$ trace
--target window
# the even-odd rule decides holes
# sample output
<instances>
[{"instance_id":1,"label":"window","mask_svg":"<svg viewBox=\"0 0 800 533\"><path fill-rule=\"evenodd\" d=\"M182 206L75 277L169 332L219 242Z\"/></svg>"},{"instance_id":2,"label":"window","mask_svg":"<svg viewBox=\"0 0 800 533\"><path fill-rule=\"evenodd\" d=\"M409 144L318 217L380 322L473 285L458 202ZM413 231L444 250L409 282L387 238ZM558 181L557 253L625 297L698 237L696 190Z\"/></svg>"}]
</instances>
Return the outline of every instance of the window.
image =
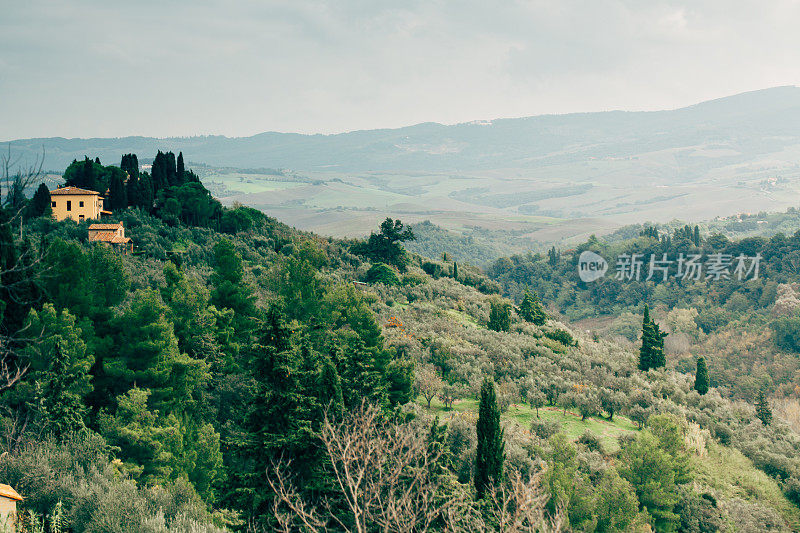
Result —
<instances>
[{"instance_id":1,"label":"window","mask_svg":"<svg viewBox=\"0 0 800 533\"><path fill-rule=\"evenodd\" d=\"M79 202L79 207L83 208L84 206L84 202L82 201Z\"/></svg>"},{"instance_id":2,"label":"window","mask_svg":"<svg viewBox=\"0 0 800 533\"><path fill-rule=\"evenodd\" d=\"M56 202L54 201L51 202L51 207L54 208L56 207Z\"/></svg>"},{"instance_id":3,"label":"window","mask_svg":"<svg viewBox=\"0 0 800 533\"><path fill-rule=\"evenodd\" d=\"M67 211L71 211L71 201L69 200L67 200L67 204L66 209Z\"/></svg>"},{"instance_id":4,"label":"window","mask_svg":"<svg viewBox=\"0 0 800 533\"><path fill-rule=\"evenodd\" d=\"M79 216L79 220L81 221L85 220L85 216L82 214L80 215Z\"/></svg>"}]
</instances>

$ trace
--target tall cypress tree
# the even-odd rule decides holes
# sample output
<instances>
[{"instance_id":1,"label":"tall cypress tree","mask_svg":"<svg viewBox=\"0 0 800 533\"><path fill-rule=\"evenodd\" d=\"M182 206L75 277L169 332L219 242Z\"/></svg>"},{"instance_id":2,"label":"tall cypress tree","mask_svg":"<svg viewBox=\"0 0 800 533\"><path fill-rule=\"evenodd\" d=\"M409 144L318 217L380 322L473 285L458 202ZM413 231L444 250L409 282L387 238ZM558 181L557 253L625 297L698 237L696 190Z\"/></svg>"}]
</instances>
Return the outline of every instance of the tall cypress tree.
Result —
<instances>
[{"instance_id":1,"label":"tall cypress tree","mask_svg":"<svg viewBox=\"0 0 800 533\"><path fill-rule=\"evenodd\" d=\"M474 481L477 499L483 498L488 488L492 485L500 482L503 474L504 450L504 432L500 425L500 410L497 402L494 382L487 377L482 384L478 418L476 427L477 433L477 444L475 477Z\"/></svg>"},{"instance_id":2,"label":"tall cypress tree","mask_svg":"<svg viewBox=\"0 0 800 533\"><path fill-rule=\"evenodd\" d=\"M699 226L696 225L694 228L693 241L694 245L696 246L700 246L700 239Z\"/></svg>"},{"instance_id":3,"label":"tall cypress tree","mask_svg":"<svg viewBox=\"0 0 800 533\"><path fill-rule=\"evenodd\" d=\"M155 193L169 186L167 164L165 154L159 150L154 158L151 169L151 177L153 186L153 190Z\"/></svg>"},{"instance_id":4,"label":"tall cypress tree","mask_svg":"<svg viewBox=\"0 0 800 533\"><path fill-rule=\"evenodd\" d=\"M166 173L167 183L170 186L179 185L177 179L177 175L176 162L174 153L170 151L165 154Z\"/></svg>"},{"instance_id":5,"label":"tall cypress tree","mask_svg":"<svg viewBox=\"0 0 800 533\"><path fill-rule=\"evenodd\" d=\"M127 190L123 175L122 175L117 171L111 176L110 185L110 206L112 211L124 210L128 205Z\"/></svg>"},{"instance_id":6,"label":"tall cypress tree","mask_svg":"<svg viewBox=\"0 0 800 533\"><path fill-rule=\"evenodd\" d=\"M458 267L457 262L454 262L453 267L453 273L452 275L453 279L458 280Z\"/></svg>"},{"instance_id":7,"label":"tall cypress tree","mask_svg":"<svg viewBox=\"0 0 800 533\"><path fill-rule=\"evenodd\" d=\"M32 199L27 208L27 214L28 218L35 218L51 214L51 200L48 187L43 182L37 189Z\"/></svg>"},{"instance_id":8,"label":"tall cypress tree","mask_svg":"<svg viewBox=\"0 0 800 533\"><path fill-rule=\"evenodd\" d=\"M645 305L644 309L642 325L642 346L640 347L639 364L638 363L639 370L646 371L652 367L652 353L653 335L651 321L650 319L649 306Z\"/></svg>"},{"instance_id":9,"label":"tall cypress tree","mask_svg":"<svg viewBox=\"0 0 800 533\"><path fill-rule=\"evenodd\" d=\"M185 183L185 165L183 155L180 151L177 159L176 178L176 183L179 185Z\"/></svg>"},{"instance_id":10,"label":"tall cypress tree","mask_svg":"<svg viewBox=\"0 0 800 533\"><path fill-rule=\"evenodd\" d=\"M645 305L643 316L642 335L642 345L640 349L639 363L638 366L640 370L645 371L650 369L662 367L666 365L666 359L664 351L664 338L667 334L662 332L659 327L650 316L649 307Z\"/></svg>"},{"instance_id":11,"label":"tall cypress tree","mask_svg":"<svg viewBox=\"0 0 800 533\"><path fill-rule=\"evenodd\" d=\"M756 416L761 420L764 425L770 425L772 420L772 411L765 393L765 389L763 387L759 390L756 402Z\"/></svg>"},{"instance_id":12,"label":"tall cypress tree","mask_svg":"<svg viewBox=\"0 0 800 533\"><path fill-rule=\"evenodd\" d=\"M699 392L699 394L703 395L707 393L709 389L709 375L705 359L704 357L700 357L697 361L696 379L695 380L694 389Z\"/></svg>"},{"instance_id":13,"label":"tall cypress tree","mask_svg":"<svg viewBox=\"0 0 800 533\"><path fill-rule=\"evenodd\" d=\"M139 171L139 167L138 158L136 154L124 154L121 159L120 168L128 173L129 178L134 178L138 177Z\"/></svg>"}]
</instances>

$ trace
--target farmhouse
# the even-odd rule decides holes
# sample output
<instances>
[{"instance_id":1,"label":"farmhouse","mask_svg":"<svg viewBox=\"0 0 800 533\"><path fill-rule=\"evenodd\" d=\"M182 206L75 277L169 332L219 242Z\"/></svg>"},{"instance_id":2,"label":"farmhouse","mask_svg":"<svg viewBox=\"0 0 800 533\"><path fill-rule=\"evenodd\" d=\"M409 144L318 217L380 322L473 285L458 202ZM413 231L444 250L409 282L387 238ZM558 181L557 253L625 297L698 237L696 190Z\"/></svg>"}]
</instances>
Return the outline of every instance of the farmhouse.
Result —
<instances>
[{"instance_id":1,"label":"farmhouse","mask_svg":"<svg viewBox=\"0 0 800 533\"><path fill-rule=\"evenodd\" d=\"M17 502L22 501L23 498L10 486L5 484L0 484L0 524L6 527L5 531L15 532L14 525L16 521L16 508Z\"/></svg>"},{"instance_id":2,"label":"farmhouse","mask_svg":"<svg viewBox=\"0 0 800 533\"><path fill-rule=\"evenodd\" d=\"M124 249L127 253L129 244L132 252L132 246L130 238L125 237L125 230L123 224L121 223L104 224L100 223L91 224L88 229L88 240L91 242L100 242L110 246L117 246Z\"/></svg>"},{"instance_id":3,"label":"farmhouse","mask_svg":"<svg viewBox=\"0 0 800 533\"><path fill-rule=\"evenodd\" d=\"M110 212L103 209L103 198L98 192L71 186L60 187L50 192L52 212L56 220L60 221L68 218L78 222L93 219L99 219L103 216L112 214Z\"/></svg>"}]
</instances>

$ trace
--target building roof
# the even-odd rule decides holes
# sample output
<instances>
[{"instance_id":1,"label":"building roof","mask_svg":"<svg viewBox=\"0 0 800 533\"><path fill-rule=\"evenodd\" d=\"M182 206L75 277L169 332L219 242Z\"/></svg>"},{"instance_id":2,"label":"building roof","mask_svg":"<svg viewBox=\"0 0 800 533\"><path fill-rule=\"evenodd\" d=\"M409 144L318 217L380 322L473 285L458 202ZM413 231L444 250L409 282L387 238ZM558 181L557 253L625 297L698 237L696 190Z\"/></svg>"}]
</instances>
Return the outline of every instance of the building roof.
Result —
<instances>
[{"instance_id":1,"label":"building roof","mask_svg":"<svg viewBox=\"0 0 800 533\"><path fill-rule=\"evenodd\" d=\"M0 484L0 496L4 497L18 501L22 501L23 499L11 486L4 484Z\"/></svg>"},{"instance_id":2,"label":"building roof","mask_svg":"<svg viewBox=\"0 0 800 533\"><path fill-rule=\"evenodd\" d=\"M89 234L89 241L93 241L106 242L114 244L122 244L130 242L131 239L126 237L121 237L114 231L97 231Z\"/></svg>"},{"instance_id":3,"label":"building roof","mask_svg":"<svg viewBox=\"0 0 800 533\"><path fill-rule=\"evenodd\" d=\"M115 230L119 229L122 225L122 223L95 223L90 225L88 229L89 231L102 230Z\"/></svg>"},{"instance_id":4,"label":"building roof","mask_svg":"<svg viewBox=\"0 0 800 533\"><path fill-rule=\"evenodd\" d=\"M51 191L50 190L50 195L96 195L100 196L98 192L71 186L67 186L65 187L60 187Z\"/></svg>"}]
</instances>

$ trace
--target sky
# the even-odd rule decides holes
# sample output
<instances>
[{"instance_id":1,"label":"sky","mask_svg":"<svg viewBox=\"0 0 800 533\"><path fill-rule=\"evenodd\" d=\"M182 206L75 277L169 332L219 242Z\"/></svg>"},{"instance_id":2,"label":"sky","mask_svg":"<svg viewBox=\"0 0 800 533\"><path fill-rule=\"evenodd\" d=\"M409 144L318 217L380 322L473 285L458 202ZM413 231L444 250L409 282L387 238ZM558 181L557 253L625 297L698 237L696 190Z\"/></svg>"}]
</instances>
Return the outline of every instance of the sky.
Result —
<instances>
[{"instance_id":1,"label":"sky","mask_svg":"<svg viewBox=\"0 0 800 533\"><path fill-rule=\"evenodd\" d=\"M205 135L247 136L266 131L325 133L401 126L430 121L451 124L475 120L585 111L670 109L750 90L800 83L800 1L553 0L549 1L431 0L234 1L200 0L76 1L0 0L0 140L35 137L112 137L142 135L159 137Z\"/></svg>"}]
</instances>

